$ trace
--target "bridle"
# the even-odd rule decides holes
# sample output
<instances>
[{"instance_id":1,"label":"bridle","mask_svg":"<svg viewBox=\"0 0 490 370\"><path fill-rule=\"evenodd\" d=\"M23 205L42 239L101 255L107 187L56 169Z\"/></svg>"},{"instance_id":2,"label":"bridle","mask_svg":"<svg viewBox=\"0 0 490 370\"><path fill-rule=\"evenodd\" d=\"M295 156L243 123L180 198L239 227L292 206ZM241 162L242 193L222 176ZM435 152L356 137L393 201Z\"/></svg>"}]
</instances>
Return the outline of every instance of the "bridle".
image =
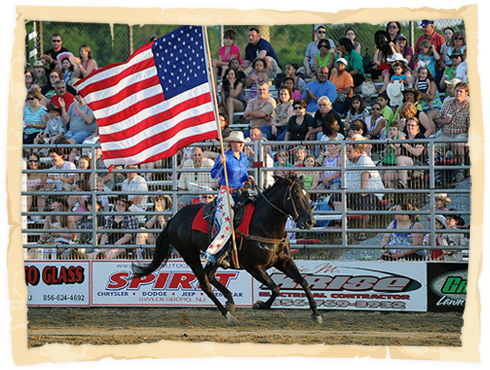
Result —
<instances>
[{"instance_id":1,"label":"bridle","mask_svg":"<svg viewBox=\"0 0 490 370\"><path fill-rule=\"evenodd\" d=\"M257 183L253 180L254 185L257 190L258 194L264 198L269 205L284 215L288 218L290 218L295 222L300 218L295 202L292 196L292 186L293 188L295 182L293 181L291 185L288 188L284 196L282 207L285 208L286 201L290 199L295 214L296 215L292 216L287 213L282 209L273 204L263 193Z\"/></svg>"}]
</instances>

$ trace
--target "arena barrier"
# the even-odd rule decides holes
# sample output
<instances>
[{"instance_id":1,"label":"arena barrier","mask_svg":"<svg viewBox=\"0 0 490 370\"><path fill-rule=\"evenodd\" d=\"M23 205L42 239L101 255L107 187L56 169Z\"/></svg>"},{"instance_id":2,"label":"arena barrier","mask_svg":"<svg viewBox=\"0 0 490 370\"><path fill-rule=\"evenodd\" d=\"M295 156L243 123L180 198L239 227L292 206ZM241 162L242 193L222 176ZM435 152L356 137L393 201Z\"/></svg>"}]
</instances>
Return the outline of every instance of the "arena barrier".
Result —
<instances>
[{"instance_id":1,"label":"arena barrier","mask_svg":"<svg viewBox=\"0 0 490 370\"><path fill-rule=\"evenodd\" d=\"M408 263L377 261L352 262L295 260L298 267L309 284L319 309L328 310L419 312L436 311L463 311L465 306L468 263L450 263L414 262ZM160 270L144 278L131 279L131 261L25 261L26 282L28 287L28 307L196 307L216 307L199 288L197 279L182 259L172 259ZM218 271L216 275L218 280L232 292L237 308L251 308L256 300L270 297L270 291L255 280L245 271L228 269ZM270 276L282 289L272 308L297 309L309 308L303 289L277 269L270 269ZM215 290L215 294L221 302L225 301L221 293Z\"/></svg>"}]
</instances>

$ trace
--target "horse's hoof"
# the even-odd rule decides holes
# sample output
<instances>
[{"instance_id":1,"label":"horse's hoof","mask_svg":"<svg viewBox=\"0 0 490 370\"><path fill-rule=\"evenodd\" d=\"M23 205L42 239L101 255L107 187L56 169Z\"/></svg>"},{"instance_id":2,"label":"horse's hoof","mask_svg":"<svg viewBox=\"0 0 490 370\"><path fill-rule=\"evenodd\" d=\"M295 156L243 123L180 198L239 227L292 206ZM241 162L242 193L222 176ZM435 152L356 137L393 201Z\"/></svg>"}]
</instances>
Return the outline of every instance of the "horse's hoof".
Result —
<instances>
[{"instance_id":1,"label":"horse's hoof","mask_svg":"<svg viewBox=\"0 0 490 370\"><path fill-rule=\"evenodd\" d=\"M225 305L227 310L231 312L235 312L235 304L233 303L231 303L227 301Z\"/></svg>"},{"instance_id":2,"label":"horse's hoof","mask_svg":"<svg viewBox=\"0 0 490 370\"><path fill-rule=\"evenodd\" d=\"M321 315L318 315L312 314L312 318L316 323L321 324L323 323L323 320Z\"/></svg>"},{"instance_id":3,"label":"horse's hoof","mask_svg":"<svg viewBox=\"0 0 490 370\"><path fill-rule=\"evenodd\" d=\"M234 326L239 324L239 322L229 311L226 315L227 319L228 319L228 323L230 326Z\"/></svg>"},{"instance_id":4,"label":"horse's hoof","mask_svg":"<svg viewBox=\"0 0 490 370\"><path fill-rule=\"evenodd\" d=\"M253 308L254 309L262 309L266 308L264 302L260 300L258 300L254 303Z\"/></svg>"}]
</instances>

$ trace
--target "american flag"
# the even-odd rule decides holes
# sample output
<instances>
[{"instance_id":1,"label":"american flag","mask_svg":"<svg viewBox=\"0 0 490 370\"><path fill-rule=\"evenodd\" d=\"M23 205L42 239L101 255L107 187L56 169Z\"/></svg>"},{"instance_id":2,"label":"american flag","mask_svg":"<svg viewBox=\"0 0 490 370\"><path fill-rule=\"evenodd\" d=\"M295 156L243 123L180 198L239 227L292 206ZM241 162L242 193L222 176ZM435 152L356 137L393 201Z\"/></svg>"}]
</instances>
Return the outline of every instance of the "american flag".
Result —
<instances>
[{"instance_id":1,"label":"american flag","mask_svg":"<svg viewBox=\"0 0 490 370\"><path fill-rule=\"evenodd\" d=\"M141 47L124 63L110 65L100 69L88 78L82 80L75 85L95 115L98 125L104 162L107 167L118 164L137 164L154 161L172 156L180 149L192 143L219 137L218 134L207 64L207 51L203 26L182 26L174 31Z\"/></svg>"}]
</instances>

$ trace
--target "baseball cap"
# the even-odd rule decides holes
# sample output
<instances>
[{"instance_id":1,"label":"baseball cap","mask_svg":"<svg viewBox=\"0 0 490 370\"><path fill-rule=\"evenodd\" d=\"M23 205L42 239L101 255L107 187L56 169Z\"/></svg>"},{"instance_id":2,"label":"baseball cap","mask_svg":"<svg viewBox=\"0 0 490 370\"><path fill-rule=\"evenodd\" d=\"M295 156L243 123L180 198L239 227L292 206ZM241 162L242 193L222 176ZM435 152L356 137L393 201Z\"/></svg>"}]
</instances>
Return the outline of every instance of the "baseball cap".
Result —
<instances>
[{"instance_id":1,"label":"baseball cap","mask_svg":"<svg viewBox=\"0 0 490 370\"><path fill-rule=\"evenodd\" d=\"M424 27L428 25L429 24L434 24L434 21L432 20L423 20L420 24L421 27Z\"/></svg>"},{"instance_id":2,"label":"baseball cap","mask_svg":"<svg viewBox=\"0 0 490 370\"><path fill-rule=\"evenodd\" d=\"M394 40L396 41L402 39L408 40L407 39L405 35L400 33L400 34L397 35Z\"/></svg>"},{"instance_id":3,"label":"baseball cap","mask_svg":"<svg viewBox=\"0 0 490 370\"><path fill-rule=\"evenodd\" d=\"M324 28L325 30L325 26L321 24L320 24L315 27L315 31L318 31L319 28Z\"/></svg>"},{"instance_id":4,"label":"baseball cap","mask_svg":"<svg viewBox=\"0 0 490 370\"><path fill-rule=\"evenodd\" d=\"M336 63L341 63L347 66L347 64L348 64L346 59L344 58L340 58L336 60Z\"/></svg>"}]
</instances>

